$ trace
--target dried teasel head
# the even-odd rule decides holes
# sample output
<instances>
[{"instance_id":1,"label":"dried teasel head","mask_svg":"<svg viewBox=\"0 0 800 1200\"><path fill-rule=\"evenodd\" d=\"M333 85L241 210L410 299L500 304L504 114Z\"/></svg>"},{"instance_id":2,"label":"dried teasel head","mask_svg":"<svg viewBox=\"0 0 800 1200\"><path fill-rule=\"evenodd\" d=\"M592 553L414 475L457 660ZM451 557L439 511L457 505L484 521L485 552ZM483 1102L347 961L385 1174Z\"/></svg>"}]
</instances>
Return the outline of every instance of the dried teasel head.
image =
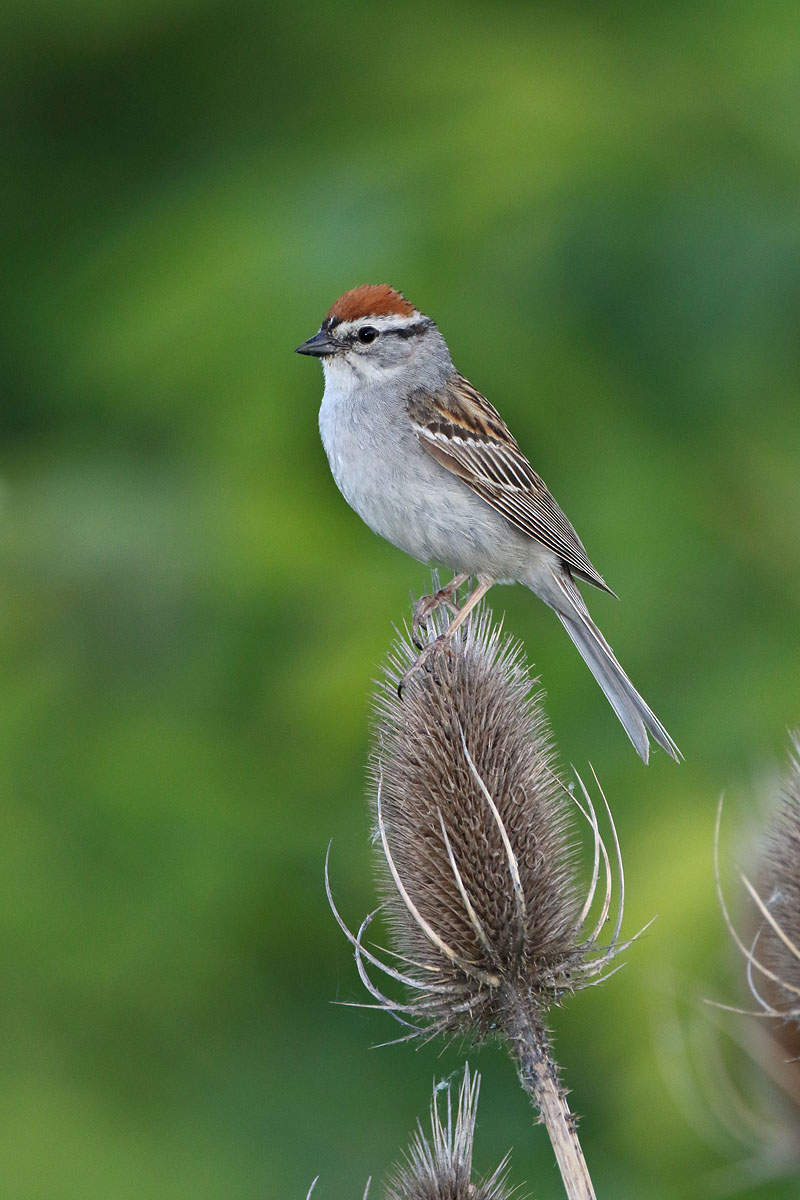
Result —
<instances>
[{"instance_id":1,"label":"dried teasel head","mask_svg":"<svg viewBox=\"0 0 800 1200\"><path fill-rule=\"evenodd\" d=\"M434 1086L432 1103L430 1108L431 1134L430 1139L420 1124L405 1155L405 1161L396 1167L389 1178L385 1194L386 1200L510 1200L512 1193L507 1184L508 1154L492 1174L477 1182L472 1179L473 1146L481 1076L471 1074L467 1063L459 1091L457 1109L454 1119L450 1086L446 1087L444 1104L446 1115L443 1119L440 1109L440 1087Z\"/></svg>"},{"instance_id":2,"label":"dried teasel head","mask_svg":"<svg viewBox=\"0 0 800 1200\"><path fill-rule=\"evenodd\" d=\"M714 839L714 869L719 902L728 931L745 960L748 986L757 1007L745 1008L709 999L707 1013L692 1011L680 1015L676 999L674 1015L666 1014L658 1024L664 1038L663 1068L665 1076L691 1120L692 1127L730 1161L716 1173L707 1190L719 1194L741 1190L743 1180L796 1176L800 1162L800 1080L797 1061L800 1056L800 740L794 735L794 749L773 818L758 856L754 882L741 870L738 875L751 902L747 920L750 933L740 934L731 916L721 881L719 848L723 801L719 801Z\"/></svg>"},{"instance_id":3,"label":"dried teasel head","mask_svg":"<svg viewBox=\"0 0 800 1200\"><path fill-rule=\"evenodd\" d=\"M385 1200L510 1200L516 1189L510 1189L507 1183L508 1153L494 1171L478 1181L473 1181L472 1159L481 1075L471 1073L466 1063L458 1095L457 1108L454 1115L450 1084L434 1084L430 1113L431 1133L429 1137L420 1122L402 1161L390 1173L383 1193ZM368 1200L371 1180L368 1180L361 1200ZM310 1200L319 1176L311 1185L305 1200Z\"/></svg>"},{"instance_id":4,"label":"dried teasel head","mask_svg":"<svg viewBox=\"0 0 800 1200\"><path fill-rule=\"evenodd\" d=\"M768 912L762 934L760 957L776 978L772 1007L796 1022L800 1021L800 734L794 733L788 773L782 791L779 811L768 836L768 842L762 865L762 891Z\"/></svg>"},{"instance_id":5,"label":"dried teasel head","mask_svg":"<svg viewBox=\"0 0 800 1200\"><path fill-rule=\"evenodd\" d=\"M539 695L535 695L521 648L504 636L485 609L447 636L441 610L432 619L437 640L419 662L409 638L398 637L378 689L372 769L375 827L386 912L395 943L391 955L375 953L365 942L375 912L353 934L337 912L328 882L328 896L337 920L352 943L359 974L376 1004L408 1028L404 1039L462 1032L480 1039L496 1032L504 1038L523 1086L548 1132L568 1196L588 1200L595 1196L546 1027L546 1012L567 993L605 978L619 945L624 895L622 862L609 808L605 806L614 842L619 888L616 923L603 942L599 941L611 909L613 869L588 792L578 777L577 795L559 778ZM592 879L584 897L579 886L573 823L576 812L588 822L594 847ZM373 981L372 968L408 989L405 1001L392 998Z\"/></svg>"},{"instance_id":6,"label":"dried teasel head","mask_svg":"<svg viewBox=\"0 0 800 1200\"><path fill-rule=\"evenodd\" d=\"M758 929L750 945L746 944L734 927L721 889L718 859L719 828L722 804L719 805L715 841L715 868L719 898L725 921L734 940L746 959L749 986L762 1014L794 1022L800 1027L800 734L795 733L788 772L783 785L777 814L768 833L758 876L758 887L742 872L740 877L757 911L759 918Z\"/></svg>"},{"instance_id":7,"label":"dried teasel head","mask_svg":"<svg viewBox=\"0 0 800 1200\"><path fill-rule=\"evenodd\" d=\"M360 975L377 1003L410 1028L407 1037L462 1032L483 1036L498 1027L503 1030L509 994L539 1018L565 994L602 978L618 948L623 896L622 865L613 828L620 889L616 923L603 944L600 940L611 907L612 867L589 796L581 782L577 795L559 778L540 696L535 694L522 651L483 610L410 679L399 696L397 684L417 655L408 638L398 637L377 691L372 775L376 840L379 850L386 913L394 938L395 965L372 953L364 939L375 913L353 934L334 913L353 944ZM593 838L594 864L588 895L579 894L573 826L575 813L583 813ZM391 999L371 980L370 966L405 985L411 994L406 1003ZM600 908L594 925L587 929L589 912ZM437 615L435 632L442 633L446 621Z\"/></svg>"}]
</instances>

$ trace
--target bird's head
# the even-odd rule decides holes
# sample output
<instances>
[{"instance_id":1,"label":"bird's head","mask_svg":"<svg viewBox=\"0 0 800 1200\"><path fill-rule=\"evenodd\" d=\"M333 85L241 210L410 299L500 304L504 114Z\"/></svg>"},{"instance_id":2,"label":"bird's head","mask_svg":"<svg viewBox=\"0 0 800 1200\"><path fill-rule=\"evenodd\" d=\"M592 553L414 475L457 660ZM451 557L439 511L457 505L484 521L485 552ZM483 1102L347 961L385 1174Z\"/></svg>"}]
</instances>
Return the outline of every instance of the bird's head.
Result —
<instances>
[{"instance_id":1,"label":"bird's head","mask_svg":"<svg viewBox=\"0 0 800 1200\"><path fill-rule=\"evenodd\" d=\"M320 358L326 375L349 377L349 381L381 382L405 372L415 377L431 369L451 366L446 346L434 322L411 305L401 293L384 284L378 285L363 284L346 292L335 301L317 333L297 348L298 353Z\"/></svg>"}]
</instances>

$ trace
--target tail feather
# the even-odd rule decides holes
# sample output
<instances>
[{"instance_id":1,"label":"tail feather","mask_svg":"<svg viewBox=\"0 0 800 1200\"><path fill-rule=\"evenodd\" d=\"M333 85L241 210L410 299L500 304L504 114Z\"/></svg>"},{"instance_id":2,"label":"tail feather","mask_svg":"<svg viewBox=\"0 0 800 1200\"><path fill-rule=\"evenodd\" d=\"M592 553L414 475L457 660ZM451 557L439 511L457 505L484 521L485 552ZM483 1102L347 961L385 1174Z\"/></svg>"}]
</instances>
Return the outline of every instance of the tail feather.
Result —
<instances>
[{"instance_id":1,"label":"tail feather","mask_svg":"<svg viewBox=\"0 0 800 1200\"><path fill-rule=\"evenodd\" d=\"M571 579L555 576L560 590L569 603L556 607L557 615L607 698L640 757L647 763L649 756L648 733L676 762L682 759L681 752L664 727L634 687L616 658L610 646L592 619L582 597Z\"/></svg>"}]
</instances>

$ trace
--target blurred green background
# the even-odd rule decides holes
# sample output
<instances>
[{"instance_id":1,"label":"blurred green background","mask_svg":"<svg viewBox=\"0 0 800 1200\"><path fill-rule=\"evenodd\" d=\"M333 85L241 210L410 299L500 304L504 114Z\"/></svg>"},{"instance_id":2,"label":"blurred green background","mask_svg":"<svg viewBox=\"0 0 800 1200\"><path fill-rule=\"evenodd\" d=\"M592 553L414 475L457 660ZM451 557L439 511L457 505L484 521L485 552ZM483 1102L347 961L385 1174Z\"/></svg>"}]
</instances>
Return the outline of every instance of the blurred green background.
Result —
<instances>
[{"instance_id":1,"label":"blurred green background","mask_svg":"<svg viewBox=\"0 0 800 1200\"><path fill-rule=\"evenodd\" d=\"M687 757L679 769L661 753L644 769L553 615L521 589L497 589L490 598L541 673L563 763L594 763L616 814L627 864L627 933L659 916L607 986L572 999L556 1017L558 1047L599 1196L708 1197L722 1182L748 1197L796 1197L797 1183L765 1163L690 1109L694 1085L673 1041L706 994L742 1003L745 985L713 893L712 834L717 796L727 793L721 864L734 909L740 889L733 868L759 830L771 775L799 718L800 529L800 18L796 4L337 3L231 0L7 0L0 10L3 238L1 603L0 1195L6 1200L129 1197L302 1197L316 1174L318 1198L357 1196L396 1159L438 1076L460 1070L463 1047L369 1049L396 1034L387 1018L330 1004L365 997L323 894L323 857L331 837L336 898L352 921L373 904L364 777L370 680L427 572L364 528L334 489L317 435L320 370L292 353L345 288L388 280L438 320L460 368L499 406L622 601L590 596L594 616ZM470 1054L484 1077L476 1156L485 1169L513 1145L512 1176L539 1199L562 1195L549 1150L499 1049ZM732 1066L752 1099L746 1058Z\"/></svg>"}]
</instances>

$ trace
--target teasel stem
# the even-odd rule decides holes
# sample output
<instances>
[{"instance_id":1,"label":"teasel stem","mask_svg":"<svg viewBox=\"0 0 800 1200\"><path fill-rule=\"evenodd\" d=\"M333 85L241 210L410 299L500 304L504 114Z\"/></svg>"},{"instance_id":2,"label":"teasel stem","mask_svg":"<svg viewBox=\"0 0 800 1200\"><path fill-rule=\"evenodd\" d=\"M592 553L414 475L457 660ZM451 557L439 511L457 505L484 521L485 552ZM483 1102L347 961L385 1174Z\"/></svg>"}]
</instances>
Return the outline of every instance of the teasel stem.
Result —
<instances>
[{"instance_id":1,"label":"teasel stem","mask_svg":"<svg viewBox=\"0 0 800 1200\"><path fill-rule=\"evenodd\" d=\"M503 1031L508 1043L508 1048L516 1064L520 1082L547 1131L569 1200L595 1200L596 1196L577 1133L576 1122L567 1102L567 1093L560 1080L559 1068L552 1054L549 1035L543 1024L532 1016L534 1010L515 987L504 985L500 990L498 1004Z\"/></svg>"}]
</instances>

